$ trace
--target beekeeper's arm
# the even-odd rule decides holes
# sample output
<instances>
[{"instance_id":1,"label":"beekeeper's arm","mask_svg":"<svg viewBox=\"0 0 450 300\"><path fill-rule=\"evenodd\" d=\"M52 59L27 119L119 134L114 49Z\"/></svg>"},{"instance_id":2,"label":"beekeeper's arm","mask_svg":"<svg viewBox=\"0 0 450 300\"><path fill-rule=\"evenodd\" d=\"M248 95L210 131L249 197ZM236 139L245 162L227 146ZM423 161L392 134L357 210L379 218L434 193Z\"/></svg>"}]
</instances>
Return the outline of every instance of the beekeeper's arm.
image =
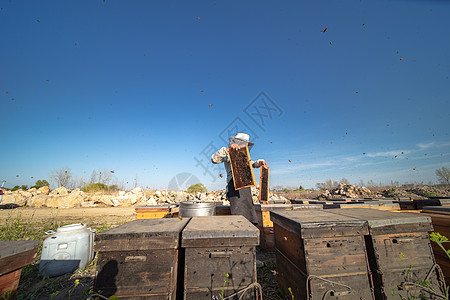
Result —
<instances>
[{"instance_id":1,"label":"beekeeper's arm","mask_svg":"<svg viewBox=\"0 0 450 300\"><path fill-rule=\"evenodd\" d=\"M211 159L212 163L217 164L224 162L229 161L228 152L227 153L227 148L223 147L222 148L217 151L217 152L212 155Z\"/></svg>"}]
</instances>

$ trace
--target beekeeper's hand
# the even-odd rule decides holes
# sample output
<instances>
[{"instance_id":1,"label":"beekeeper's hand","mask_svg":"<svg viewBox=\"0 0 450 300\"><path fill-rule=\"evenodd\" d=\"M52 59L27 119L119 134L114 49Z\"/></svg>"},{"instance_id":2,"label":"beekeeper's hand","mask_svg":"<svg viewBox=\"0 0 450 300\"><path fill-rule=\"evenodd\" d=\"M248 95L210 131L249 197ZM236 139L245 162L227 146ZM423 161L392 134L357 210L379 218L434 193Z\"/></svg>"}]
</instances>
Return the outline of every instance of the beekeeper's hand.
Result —
<instances>
[{"instance_id":1,"label":"beekeeper's hand","mask_svg":"<svg viewBox=\"0 0 450 300\"><path fill-rule=\"evenodd\" d=\"M230 148L232 150L238 150L241 148L236 144L231 144L229 148L227 149L229 152Z\"/></svg>"},{"instance_id":2,"label":"beekeeper's hand","mask_svg":"<svg viewBox=\"0 0 450 300\"><path fill-rule=\"evenodd\" d=\"M268 165L266 161L262 161L260 165L260 167L268 168Z\"/></svg>"}]
</instances>

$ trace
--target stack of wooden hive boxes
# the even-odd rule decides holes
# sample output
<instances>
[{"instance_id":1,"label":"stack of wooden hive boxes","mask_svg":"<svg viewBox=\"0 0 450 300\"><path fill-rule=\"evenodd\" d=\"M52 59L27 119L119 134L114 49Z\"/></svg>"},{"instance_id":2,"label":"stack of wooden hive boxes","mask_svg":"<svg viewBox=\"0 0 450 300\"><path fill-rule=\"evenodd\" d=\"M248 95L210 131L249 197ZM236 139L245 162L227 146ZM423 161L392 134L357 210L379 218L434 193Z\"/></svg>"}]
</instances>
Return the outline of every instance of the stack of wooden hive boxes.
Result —
<instances>
[{"instance_id":1,"label":"stack of wooden hive boxes","mask_svg":"<svg viewBox=\"0 0 450 300\"><path fill-rule=\"evenodd\" d=\"M139 219L96 235L95 250L98 254L97 273L94 289L107 297L114 295L119 298L132 299L218 299L236 294L236 298L243 295L242 299L255 299L259 296L256 287L256 247L259 243L259 230L242 216L213 216L211 217L194 217L190 219L169 218L155 219Z\"/></svg>"},{"instance_id":2,"label":"stack of wooden hive boxes","mask_svg":"<svg viewBox=\"0 0 450 300\"><path fill-rule=\"evenodd\" d=\"M444 279L435 262L428 235L432 227L429 217L418 214L409 214L359 208L357 209L336 209L311 212L299 211L271 212L271 217L275 230L277 265L279 284L286 294L298 299L408 299L413 296L430 295L423 283L427 284L438 293L443 293L442 288Z\"/></svg>"}]
</instances>

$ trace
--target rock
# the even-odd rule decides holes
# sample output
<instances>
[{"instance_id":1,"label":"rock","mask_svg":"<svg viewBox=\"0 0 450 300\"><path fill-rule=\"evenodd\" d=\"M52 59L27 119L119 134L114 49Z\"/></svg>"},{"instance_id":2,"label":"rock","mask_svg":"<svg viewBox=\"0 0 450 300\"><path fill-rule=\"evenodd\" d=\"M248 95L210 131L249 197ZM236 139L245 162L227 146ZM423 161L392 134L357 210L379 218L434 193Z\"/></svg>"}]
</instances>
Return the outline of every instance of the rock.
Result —
<instances>
[{"instance_id":1,"label":"rock","mask_svg":"<svg viewBox=\"0 0 450 300\"><path fill-rule=\"evenodd\" d=\"M88 198L85 193L81 191L73 192L69 194L63 195L52 195L53 191L49 194L46 205L47 207L60 208L65 208L80 207L82 202L84 202ZM64 193L63 189L60 191Z\"/></svg>"},{"instance_id":2,"label":"rock","mask_svg":"<svg viewBox=\"0 0 450 300\"><path fill-rule=\"evenodd\" d=\"M371 192L368 188L364 187L360 187L349 184L341 183L336 188L331 191L326 190L321 194L317 197L320 199L329 199L331 200L336 197L339 198L362 198L371 196L378 196L378 194L375 194Z\"/></svg>"},{"instance_id":3,"label":"rock","mask_svg":"<svg viewBox=\"0 0 450 300\"><path fill-rule=\"evenodd\" d=\"M148 197L150 198L148 199L146 205L150 206L155 205L157 205L156 199L152 197Z\"/></svg>"},{"instance_id":4,"label":"rock","mask_svg":"<svg viewBox=\"0 0 450 300\"><path fill-rule=\"evenodd\" d=\"M33 197L32 197L28 203L28 205L32 206L33 207L42 207L46 206L47 202L49 196L46 194L39 194Z\"/></svg>"},{"instance_id":5,"label":"rock","mask_svg":"<svg viewBox=\"0 0 450 300\"><path fill-rule=\"evenodd\" d=\"M64 187L60 187L54 190L49 193L50 196L64 196L69 194L69 190L68 190Z\"/></svg>"},{"instance_id":6,"label":"rock","mask_svg":"<svg viewBox=\"0 0 450 300\"><path fill-rule=\"evenodd\" d=\"M2 204L15 204L19 206L24 206L27 204L28 198L20 194L20 192L14 192L12 193L6 193L3 195Z\"/></svg>"},{"instance_id":7,"label":"rock","mask_svg":"<svg viewBox=\"0 0 450 300\"><path fill-rule=\"evenodd\" d=\"M25 191L19 190L18 192L22 197L26 198L30 198L34 195L30 192L28 191Z\"/></svg>"},{"instance_id":8,"label":"rock","mask_svg":"<svg viewBox=\"0 0 450 300\"><path fill-rule=\"evenodd\" d=\"M50 192L50 190L49 186L44 186L42 187L37 190L37 194L39 194L48 195Z\"/></svg>"},{"instance_id":9,"label":"rock","mask_svg":"<svg viewBox=\"0 0 450 300\"><path fill-rule=\"evenodd\" d=\"M95 194L97 195L93 195L89 196L89 201L92 202L97 205L98 204L103 205L109 207L114 206L118 206L113 204L116 204L112 200L113 197L111 195L107 195ZM119 203L118 200L117 203Z\"/></svg>"},{"instance_id":10,"label":"rock","mask_svg":"<svg viewBox=\"0 0 450 300\"><path fill-rule=\"evenodd\" d=\"M136 194L143 193L144 191L141 187L137 187L130 191L131 193Z\"/></svg>"}]
</instances>

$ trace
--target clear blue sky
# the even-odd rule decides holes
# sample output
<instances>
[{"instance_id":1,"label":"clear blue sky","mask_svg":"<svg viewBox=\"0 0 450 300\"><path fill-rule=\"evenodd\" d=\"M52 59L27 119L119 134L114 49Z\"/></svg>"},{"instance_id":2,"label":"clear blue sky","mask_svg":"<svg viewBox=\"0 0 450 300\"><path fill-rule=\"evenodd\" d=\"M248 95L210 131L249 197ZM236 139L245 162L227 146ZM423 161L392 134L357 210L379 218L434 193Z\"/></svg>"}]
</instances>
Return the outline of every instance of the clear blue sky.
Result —
<instances>
[{"instance_id":1,"label":"clear blue sky","mask_svg":"<svg viewBox=\"0 0 450 300\"><path fill-rule=\"evenodd\" d=\"M224 145L223 139L237 129L251 134L256 143L251 153L252 159L265 158L271 169L270 185L314 187L317 182L345 177L352 183L371 180L377 183L436 181L435 169L450 165L450 17L450 3L446 1L407 0L373 1L117 1L28 1L0 0L0 180L7 180L6 186L31 185L38 179L47 179L51 170L68 166L76 177L89 177L93 169L106 169L114 171L115 180L131 186L134 179L143 187L166 189L171 178L181 173L191 173L210 189L224 188L225 180L223 165L217 171L204 154ZM206 174L201 164L209 168Z\"/></svg>"}]
</instances>

